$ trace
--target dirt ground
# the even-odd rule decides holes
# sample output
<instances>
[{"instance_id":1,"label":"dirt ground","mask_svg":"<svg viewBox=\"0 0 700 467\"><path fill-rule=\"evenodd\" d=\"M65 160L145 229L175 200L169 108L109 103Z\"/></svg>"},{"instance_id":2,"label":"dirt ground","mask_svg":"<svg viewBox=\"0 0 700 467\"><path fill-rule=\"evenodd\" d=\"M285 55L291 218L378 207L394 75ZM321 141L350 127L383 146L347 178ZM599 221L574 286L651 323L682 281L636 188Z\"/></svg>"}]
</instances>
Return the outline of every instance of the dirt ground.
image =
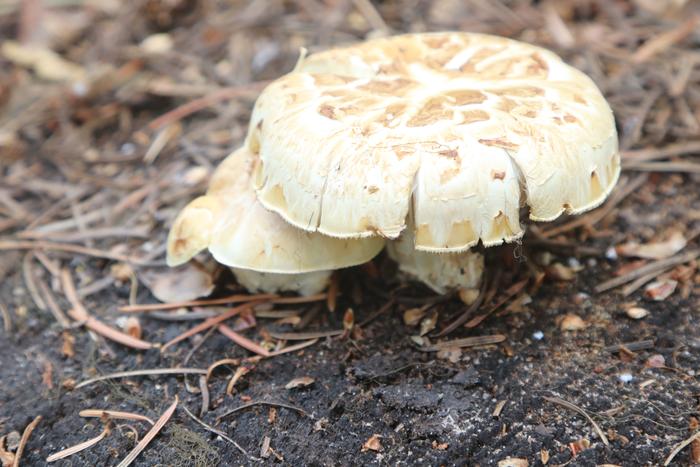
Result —
<instances>
[{"instance_id":1,"label":"dirt ground","mask_svg":"<svg viewBox=\"0 0 700 467\"><path fill-rule=\"evenodd\" d=\"M173 414L137 458L134 465L308 465L631 466L700 464L700 437L693 441L700 417L700 61L700 3L693 1L516 1L400 0L371 3L365 0L220 0L56 1L0 2L0 312L0 461L6 466L21 454L21 465L45 465L49 456L105 433L105 437L54 464L59 465L117 465L150 430L148 421L82 417L79 412L90 409L123 411L157 420L178 400ZM450 29L501 34L548 47L595 79L615 111L623 156L623 176L606 205L583 216L532 227L522 244L491 250L483 306L471 310L455 296L441 298L401 277L386 257L337 274L338 291L305 303L267 304L225 323L247 339L239 346L214 326L161 351L132 348L86 330L96 320L161 344L235 305L192 305L169 311L124 313L120 306L153 303L193 287L183 274L194 274L214 299L241 292L228 272L194 268L172 272L163 264L167 231L178 210L205 189L211 170L242 141L253 100L267 82L292 68L302 45L313 51L378 35ZM82 386L90 378L141 369L152 374L108 378ZM457 339L493 335L499 343L471 346ZM254 355L302 343L303 349L266 358ZM193 374L155 375L152 370L196 368ZM435 335L459 318L467 323L439 338ZM406 319L425 305L417 324ZM40 417L24 443L18 439ZM416 337L423 326L427 340Z\"/></svg>"}]
</instances>

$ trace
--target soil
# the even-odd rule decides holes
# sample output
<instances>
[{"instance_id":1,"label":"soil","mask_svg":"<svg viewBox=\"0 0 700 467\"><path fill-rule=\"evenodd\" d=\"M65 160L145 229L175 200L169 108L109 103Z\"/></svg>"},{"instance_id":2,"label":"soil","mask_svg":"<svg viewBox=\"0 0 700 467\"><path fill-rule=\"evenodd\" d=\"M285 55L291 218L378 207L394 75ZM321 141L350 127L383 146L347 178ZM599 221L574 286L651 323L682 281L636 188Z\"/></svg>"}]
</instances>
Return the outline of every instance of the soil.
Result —
<instances>
[{"instance_id":1,"label":"soil","mask_svg":"<svg viewBox=\"0 0 700 467\"><path fill-rule=\"evenodd\" d=\"M275 307L299 311L304 327L258 317L256 329L240 332L255 342L277 342L269 333L343 329L345 310L352 308L355 322L371 321L339 336L327 337L300 351L261 360L217 332L188 339L163 352L134 350L90 335L78 322L64 330L49 311L39 308L28 284L44 281L64 312L70 308L55 274L25 248L0 248L0 305L7 309L0 334L0 435L22 431L37 415L42 417L24 449L21 465L45 465L47 456L101 434L106 422L78 415L81 410L98 408L131 412L157 419L177 397L179 408L136 460L135 465L571 465L661 466L676 445L693 434L693 418L700 418L700 277L697 260L684 262L656 280L676 279L678 287L669 297L654 301L643 287L625 297L618 288L596 293L597 284L634 269L636 259L613 256L611 247L634 240L644 244L680 231L689 241L682 252L699 248L700 178L673 165L680 160L658 157L666 163L598 221L555 237L565 246L554 248L535 233L519 247L491 254L490 271L503 270L496 299L517 280L543 270L550 271L541 284L533 283L473 329L460 328L439 341L472 336L504 335L502 343L429 353L417 343L418 328L404 324L403 311L434 299L429 291L396 275L386 258L340 273L336 312L328 312L325 302ZM377 24L362 2L328 2L319 14L317 2L252 2L247 7L190 1L143 1L96 14L99 21L80 26L76 36L48 45L85 67L105 56L121 71L137 57L140 69L102 95L79 101L61 95L62 85L49 84L13 63L11 72L0 72L17 90L4 101L4 130L22 107L28 117L0 158L5 191L30 214L14 221L12 204L0 201L0 240L18 241L33 220L64 198L67 189L87 189L75 199L112 207L144 186L159 186L116 216L105 216L102 227L149 225L147 235L94 237L73 244L161 261L168 225L179 208L206 187L206 179L186 186L180 174L193 167L212 167L241 140L254 92L188 116L152 166L141 161L151 145L149 121L223 86L235 88L274 77L293 66L296 47L302 43L320 47L366 36ZM700 43L697 34L661 49L654 61L633 65L584 41L597 24L600 37L613 37L616 30L645 31L636 42L617 39L616 46L630 54L648 38L648 30L669 31L681 26L689 14L661 17L628 2L561 2L556 16L584 43L564 47L550 23L552 9L537 2L470 2L460 10L449 2L384 2L376 8L393 31L452 29L490 31L548 45L594 76L615 107L624 151L696 143L700 132L677 122L682 119L658 74L681 63L685 53ZM158 302L146 287L121 279L111 259L34 247L78 278L80 288L108 278L105 287L80 299L91 315L116 326L122 304ZM114 419L106 439L54 465L117 465L148 431L146 422ZM75 383L120 371L183 367L204 369L226 357L237 361L217 368L209 380L210 405L200 419L233 439L245 452L193 421L183 408L199 416L202 403L198 375L138 376L110 379L79 388ZM167 342L201 321L169 322L144 313L138 315L145 340ZM153 59L133 51L148 34L168 32L182 49ZM436 303L438 331L466 310L466 306L455 297ZM0 30L15 38L24 28L16 16L0 13ZM700 445L681 449L670 465L692 465ZM165 75L181 87L159 96L150 85ZM68 203L43 218L42 224L74 218ZM229 273L221 274L214 297L236 290ZM700 77L691 69L688 99L699 97ZM19 185L10 179L23 171L43 183ZM239 366L247 369L228 396L225 388ZM626 312L634 306L648 310L648 316L633 320ZM551 399L557 397L583 409L591 419ZM582 318L579 329L565 330L571 314ZM569 280L551 269L554 263L573 275ZM288 383L304 376L306 384L287 389ZM391 297L397 303L375 316ZM656 99L642 112L649 93ZM58 195L47 182L61 184ZM626 170L627 183L638 175ZM601 60L594 69L589 55ZM273 59L262 58L266 46Z\"/></svg>"}]
</instances>

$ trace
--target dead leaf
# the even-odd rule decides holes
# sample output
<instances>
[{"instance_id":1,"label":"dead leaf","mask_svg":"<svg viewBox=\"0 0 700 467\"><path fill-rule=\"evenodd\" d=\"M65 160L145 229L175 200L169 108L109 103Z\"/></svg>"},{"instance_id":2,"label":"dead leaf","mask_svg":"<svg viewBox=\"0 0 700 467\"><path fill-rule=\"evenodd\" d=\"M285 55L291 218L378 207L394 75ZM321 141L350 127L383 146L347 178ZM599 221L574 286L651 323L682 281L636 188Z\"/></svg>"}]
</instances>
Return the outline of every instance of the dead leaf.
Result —
<instances>
[{"instance_id":1,"label":"dead leaf","mask_svg":"<svg viewBox=\"0 0 700 467\"><path fill-rule=\"evenodd\" d=\"M294 389L302 387L306 387L311 385L315 382L314 378L307 376L301 376L303 377L298 377L291 380L285 385L285 389Z\"/></svg>"},{"instance_id":2,"label":"dead leaf","mask_svg":"<svg viewBox=\"0 0 700 467\"><path fill-rule=\"evenodd\" d=\"M632 308L628 308L625 312L628 317L636 320L641 319L649 315L649 311L647 309L639 307L630 307Z\"/></svg>"},{"instance_id":3,"label":"dead leaf","mask_svg":"<svg viewBox=\"0 0 700 467\"><path fill-rule=\"evenodd\" d=\"M546 449L541 449L540 454L540 459L543 465L549 464L548 463L550 458L549 451Z\"/></svg>"},{"instance_id":4,"label":"dead leaf","mask_svg":"<svg viewBox=\"0 0 700 467\"><path fill-rule=\"evenodd\" d=\"M381 435L377 434L373 434L363 445L361 451L364 452L371 450L377 452L379 452L383 449L380 441Z\"/></svg>"},{"instance_id":5,"label":"dead leaf","mask_svg":"<svg viewBox=\"0 0 700 467\"><path fill-rule=\"evenodd\" d=\"M653 282L647 285L644 292L645 297L649 298L656 301L662 301L669 297L675 290L678 284L678 282L674 280L667 279Z\"/></svg>"},{"instance_id":6,"label":"dead leaf","mask_svg":"<svg viewBox=\"0 0 700 467\"><path fill-rule=\"evenodd\" d=\"M662 259L670 257L677 253L685 247L687 242L681 231L674 231L667 240L659 242L653 242L644 244L640 244L636 242L630 242L616 246L617 255L642 258L647 259Z\"/></svg>"},{"instance_id":7,"label":"dead leaf","mask_svg":"<svg viewBox=\"0 0 700 467\"><path fill-rule=\"evenodd\" d=\"M177 268L157 272L153 271L144 272L142 275L142 280L156 298L162 302L168 303L193 300L201 297L208 296L214 289L213 275L189 263Z\"/></svg>"}]
</instances>

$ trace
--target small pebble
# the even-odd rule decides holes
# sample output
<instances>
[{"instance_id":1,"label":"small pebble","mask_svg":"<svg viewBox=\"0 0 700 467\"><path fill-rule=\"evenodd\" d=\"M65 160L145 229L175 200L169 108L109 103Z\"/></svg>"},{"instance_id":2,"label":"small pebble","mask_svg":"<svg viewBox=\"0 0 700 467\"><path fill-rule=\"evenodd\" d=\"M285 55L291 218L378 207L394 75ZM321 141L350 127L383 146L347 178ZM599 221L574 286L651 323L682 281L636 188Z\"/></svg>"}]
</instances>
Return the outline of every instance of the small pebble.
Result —
<instances>
[{"instance_id":1,"label":"small pebble","mask_svg":"<svg viewBox=\"0 0 700 467\"><path fill-rule=\"evenodd\" d=\"M618 376L618 377L620 381L624 383L628 383L632 381L634 379L632 375L629 373L623 373Z\"/></svg>"},{"instance_id":2,"label":"small pebble","mask_svg":"<svg viewBox=\"0 0 700 467\"><path fill-rule=\"evenodd\" d=\"M639 307L632 307L626 310L626 314L629 318L638 320L643 318L649 315L649 311L647 309Z\"/></svg>"},{"instance_id":3,"label":"small pebble","mask_svg":"<svg viewBox=\"0 0 700 467\"><path fill-rule=\"evenodd\" d=\"M606 250L605 254L606 258L613 261L618 259L618 255L616 250L615 248L611 246Z\"/></svg>"},{"instance_id":4,"label":"small pebble","mask_svg":"<svg viewBox=\"0 0 700 467\"><path fill-rule=\"evenodd\" d=\"M542 340L544 337L544 335L542 331L538 330L539 331L535 331L532 335L533 339L537 340L538 341Z\"/></svg>"}]
</instances>

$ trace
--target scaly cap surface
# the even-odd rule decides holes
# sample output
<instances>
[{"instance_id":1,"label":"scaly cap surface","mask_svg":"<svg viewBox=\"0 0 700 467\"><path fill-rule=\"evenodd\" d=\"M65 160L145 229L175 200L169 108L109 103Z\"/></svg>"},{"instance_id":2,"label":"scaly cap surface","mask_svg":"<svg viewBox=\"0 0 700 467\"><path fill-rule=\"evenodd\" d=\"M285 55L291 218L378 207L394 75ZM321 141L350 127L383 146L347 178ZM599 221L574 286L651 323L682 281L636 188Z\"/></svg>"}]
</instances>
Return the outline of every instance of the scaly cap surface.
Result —
<instances>
[{"instance_id":1,"label":"scaly cap surface","mask_svg":"<svg viewBox=\"0 0 700 467\"><path fill-rule=\"evenodd\" d=\"M261 158L254 177L259 200L298 228L341 238L379 237L396 238L405 229L407 215L412 208L415 224L415 249L434 252L465 252L480 240L487 246L513 241L523 235L518 210L527 204L531 220L551 221L563 213L577 214L600 205L615 185L620 169L617 137L612 111L591 79L545 49L500 37L466 33L434 33L397 36L314 54L302 59L293 72L268 85L256 103L245 145Z\"/></svg>"}]
</instances>

